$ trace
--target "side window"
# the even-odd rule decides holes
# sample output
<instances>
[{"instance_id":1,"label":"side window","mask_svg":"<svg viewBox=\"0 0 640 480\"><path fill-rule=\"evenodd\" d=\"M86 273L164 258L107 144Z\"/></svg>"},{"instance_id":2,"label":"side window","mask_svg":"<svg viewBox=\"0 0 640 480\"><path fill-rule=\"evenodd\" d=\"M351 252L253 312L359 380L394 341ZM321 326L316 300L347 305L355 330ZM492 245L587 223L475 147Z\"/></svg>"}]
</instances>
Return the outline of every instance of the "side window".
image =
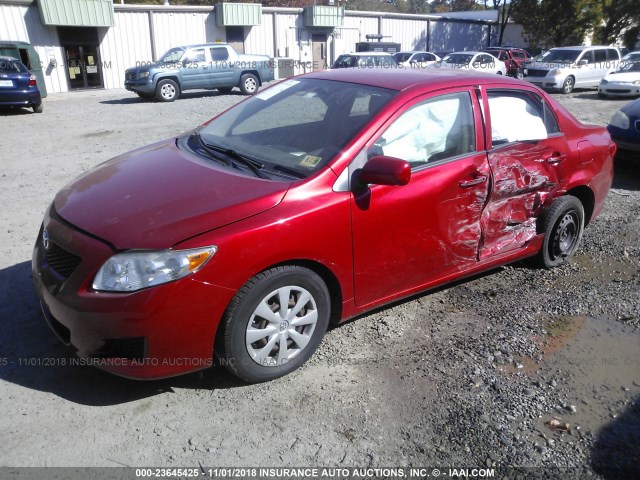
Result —
<instances>
[{"instance_id":1,"label":"side window","mask_svg":"<svg viewBox=\"0 0 640 480\"><path fill-rule=\"evenodd\" d=\"M228 59L229 57L228 52L226 48L211 48L210 51L212 61L224 61Z\"/></svg>"},{"instance_id":2,"label":"side window","mask_svg":"<svg viewBox=\"0 0 640 480\"><path fill-rule=\"evenodd\" d=\"M594 62L594 52L592 51L589 51L585 52L579 60L579 61L586 60L587 64L593 64Z\"/></svg>"},{"instance_id":3,"label":"side window","mask_svg":"<svg viewBox=\"0 0 640 480\"><path fill-rule=\"evenodd\" d=\"M414 166L446 159L475 151L475 133L471 100L468 92L462 92L444 95L424 101L412 107L393 122L368 150L368 158L378 155L390 156L406 160Z\"/></svg>"},{"instance_id":4,"label":"side window","mask_svg":"<svg viewBox=\"0 0 640 480\"><path fill-rule=\"evenodd\" d=\"M504 61L508 59L507 53L505 52L500 52L499 59Z\"/></svg>"},{"instance_id":5,"label":"side window","mask_svg":"<svg viewBox=\"0 0 640 480\"><path fill-rule=\"evenodd\" d=\"M603 63L607 61L607 54L605 49L599 49L594 51L594 55L595 63Z\"/></svg>"},{"instance_id":6,"label":"side window","mask_svg":"<svg viewBox=\"0 0 640 480\"><path fill-rule=\"evenodd\" d=\"M607 60L610 61L616 61L620 60L620 57L618 51L614 49L610 48L606 50L607 52Z\"/></svg>"},{"instance_id":7,"label":"side window","mask_svg":"<svg viewBox=\"0 0 640 480\"><path fill-rule=\"evenodd\" d=\"M189 62L197 63L200 62L204 62L205 60L205 52L204 48L200 48L202 49L198 49L190 50L188 51L185 59Z\"/></svg>"},{"instance_id":8,"label":"side window","mask_svg":"<svg viewBox=\"0 0 640 480\"><path fill-rule=\"evenodd\" d=\"M519 91L488 91L488 98L491 121L492 139L493 146L519 141L528 141L546 139L550 135L559 132L558 124L551 110L541 97L531 92Z\"/></svg>"}]
</instances>

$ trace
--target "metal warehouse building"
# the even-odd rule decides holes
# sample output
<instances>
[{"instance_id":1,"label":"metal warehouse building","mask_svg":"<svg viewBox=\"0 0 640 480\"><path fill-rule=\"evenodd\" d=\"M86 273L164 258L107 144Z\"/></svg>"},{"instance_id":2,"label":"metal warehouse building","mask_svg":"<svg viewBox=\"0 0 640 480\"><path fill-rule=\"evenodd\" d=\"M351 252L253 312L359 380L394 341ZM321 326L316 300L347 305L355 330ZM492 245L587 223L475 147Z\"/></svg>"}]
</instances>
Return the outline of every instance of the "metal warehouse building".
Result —
<instances>
[{"instance_id":1,"label":"metal warehouse building","mask_svg":"<svg viewBox=\"0 0 640 480\"><path fill-rule=\"evenodd\" d=\"M354 51L356 43L365 41L367 34L381 35L383 40L399 43L403 50L472 50L486 47L494 41L497 29L495 11L469 12L465 15L408 15L379 12L349 11L340 6L316 5L300 9L266 8L260 4L222 3L209 7L114 4L112 0L0 0L0 44L6 41L24 41L34 46L40 57L47 92L58 92L89 88L122 88L126 68L155 60L170 47L207 42L229 42L240 52L268 55L279 60L276 75L282 77L323 68L342 53ZM523 45L520 27L510 24L504 42L517 46Z\"/></svg>"}]
</instances>

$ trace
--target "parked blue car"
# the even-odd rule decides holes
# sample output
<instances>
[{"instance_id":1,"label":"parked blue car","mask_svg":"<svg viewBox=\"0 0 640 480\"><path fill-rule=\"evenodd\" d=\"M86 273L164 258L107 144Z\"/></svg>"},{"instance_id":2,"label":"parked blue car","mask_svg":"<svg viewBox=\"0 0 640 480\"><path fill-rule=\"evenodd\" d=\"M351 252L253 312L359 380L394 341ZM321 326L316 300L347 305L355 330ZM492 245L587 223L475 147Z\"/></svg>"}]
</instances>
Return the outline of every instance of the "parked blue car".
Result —
<instances>
[{"instance_id":1,"label":"parked blue car","mask_svg":"<svg viewBox=\"0 0 640 480\"><path fill-rule=\"evenodd\" d=\"M38 89L37 84L36 76L30 73L23 63L14 58L5 56L0 56L0 107L20 107L33 108L34 113L42 113L43 109L41 95Z\"/></svg>"},{"instance_id":2,"label":"parked blue car","mask_svg":"<svg viewBox=\"0 0 640 480\"><path fill-rule=\"evenodd\" d=\"M621 109L614 113L607 127L612 138L617 145L620 153L633 153L637 156L640 152L640 98L627 104Z\"/></svg>"}]
</instances>

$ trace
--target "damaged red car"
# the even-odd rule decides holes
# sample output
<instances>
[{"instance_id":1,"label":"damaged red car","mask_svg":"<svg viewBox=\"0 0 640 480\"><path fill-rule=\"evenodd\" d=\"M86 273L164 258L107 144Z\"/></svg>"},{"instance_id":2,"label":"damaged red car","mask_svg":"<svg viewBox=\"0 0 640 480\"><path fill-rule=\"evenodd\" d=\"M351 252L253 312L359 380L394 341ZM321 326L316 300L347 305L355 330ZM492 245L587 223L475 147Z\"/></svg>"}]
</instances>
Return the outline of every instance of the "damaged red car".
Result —
<instances>
[{"instance_id":1,"label":"damaged red car","mask_svg":"<svg viewBox=\"0 0 640 480\"><path fill-rule=\"evenodd\" d=\"M578 247L585 227L601 210L612 179L614 145L604 127L584 125L539 88L514 79L472 72L368 71L342 69L309 74L283 81L245 100L192 132L124 154L89 171L62 189L47 211L32 254L33 276L46 320L57 336L91 364L121 376L142 379L166 377L206 368L217 361L247 382L267 381L294 371L314 353L330 323L339 323L370 309L509 262L534 256L543 268L567 263Z\"/></svg>"}]
</instances>

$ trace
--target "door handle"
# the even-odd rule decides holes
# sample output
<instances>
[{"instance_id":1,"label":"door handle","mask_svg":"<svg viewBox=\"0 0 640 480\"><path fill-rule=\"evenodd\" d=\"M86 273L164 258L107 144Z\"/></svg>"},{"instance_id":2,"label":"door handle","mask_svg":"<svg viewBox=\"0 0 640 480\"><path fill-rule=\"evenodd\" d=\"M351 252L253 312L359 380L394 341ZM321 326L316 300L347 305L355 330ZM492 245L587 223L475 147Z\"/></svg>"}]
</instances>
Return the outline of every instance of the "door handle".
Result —
<instances>
[{"instance_id":1,"label":"door handle","mask_svg":"<svg viewBox=\"0 0 640 480\"><path fill-rule=\"evenodd\" d=\"M477 176L476 178L469 180L461 181L459 182L459 186L463 188L468 188L473 186L478 185L487 181L487 176L481 175L482 176Z\"/></svg>"},{"instance_id":2,"label":"door handle","mask_svg":"<svg viewBox=\"0 0 640 480\"><path fill-rule=\"evenodd\" d=\"M543 157L546 162L552 164L556 164L566 159L567 155L559 153L560 152L554 152L544 155Z\"/></svg>"}]
</instances>

